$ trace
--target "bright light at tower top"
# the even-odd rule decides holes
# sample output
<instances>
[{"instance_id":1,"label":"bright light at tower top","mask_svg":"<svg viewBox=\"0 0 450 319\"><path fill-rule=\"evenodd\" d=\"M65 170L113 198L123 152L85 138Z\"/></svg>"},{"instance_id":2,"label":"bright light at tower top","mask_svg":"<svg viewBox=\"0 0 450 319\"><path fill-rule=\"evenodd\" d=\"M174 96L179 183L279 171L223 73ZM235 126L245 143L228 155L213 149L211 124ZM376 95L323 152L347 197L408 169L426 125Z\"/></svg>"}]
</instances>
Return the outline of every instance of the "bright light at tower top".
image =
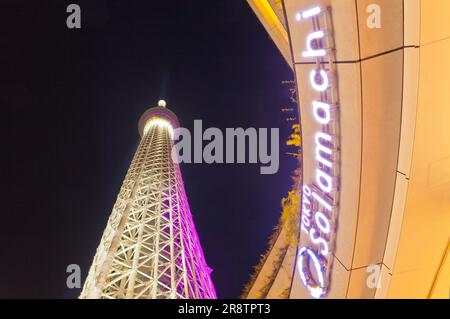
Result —
<instances>
[{"instance_id":1,"label":"bright light at tower top","mask_svg":"<svg viewBox=\"0 0 450 319\"><path fill-rule=\"evenodd\" d=\"M149 108L141 117L138 124L138 129L141 137L145 135L148 131L150 127L157 125L159 127L164 128L168 127L171 134L175 128L179 127L179 122L176 114L166 107L166 100L158 100L157 106Z\"/></svg>"},{"instance_id":2,"label":"bright light at tower top","mask_svg":"<svg viewBox=\"0 0 450 319\"><path fill-rule=\"evenodd\" d=\"M163 118L158 117L154 117L147 121L144 128L144 136L150 128L154 126L157 126L161 128L167 128L172 136L173 136L173 130L174 130L172 125L170 122Z\"/></svg>"}]
</instances>

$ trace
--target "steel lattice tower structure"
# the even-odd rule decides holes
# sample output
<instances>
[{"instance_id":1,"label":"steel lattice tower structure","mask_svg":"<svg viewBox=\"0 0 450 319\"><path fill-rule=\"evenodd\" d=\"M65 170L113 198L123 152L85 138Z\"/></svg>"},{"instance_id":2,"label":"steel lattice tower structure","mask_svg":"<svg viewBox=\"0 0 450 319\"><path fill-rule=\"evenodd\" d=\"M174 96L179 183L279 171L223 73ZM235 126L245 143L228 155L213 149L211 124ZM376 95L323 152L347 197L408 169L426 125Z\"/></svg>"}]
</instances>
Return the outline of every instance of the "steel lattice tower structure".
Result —
<instances>
[{"instance_id":1,"label":"steel lattice tower structure","mask_svg":"<svg viewBox=\"0 0 450 319\"><path fill-rule=\"evenodd\" d=\"M179 125L176 115L165 107L165 101L159 101L159 106L151 108L142 115L139 121L139 131L142 138L128 171L109 219L86 280L80 298L175 299L181 298L192 299L217 298L210 276L211 271L207 266L190 211L178 163L172 160L173 130Z\"/></svg>"}]
</instances>

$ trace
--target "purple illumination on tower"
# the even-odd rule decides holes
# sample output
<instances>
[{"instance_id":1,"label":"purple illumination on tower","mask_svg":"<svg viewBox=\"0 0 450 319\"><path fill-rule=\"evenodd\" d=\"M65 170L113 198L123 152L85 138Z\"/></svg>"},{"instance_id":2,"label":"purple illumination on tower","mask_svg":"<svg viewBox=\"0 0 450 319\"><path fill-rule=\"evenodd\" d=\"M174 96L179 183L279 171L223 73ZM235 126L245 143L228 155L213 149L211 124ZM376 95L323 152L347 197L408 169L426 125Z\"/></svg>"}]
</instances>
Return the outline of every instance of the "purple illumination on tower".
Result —
<instances>
[{"instance_id":1,"label":"purple illumination on tower","mask_svg":"<svg viewBox=\"0 0 450 319\"><path fill-rule=\"evenodd\" d=\"M213 299L217 297L210 275L211 270L206 263L190 210L179 165L172 160L172 130L179 126L177 116L165 107L165 101L160 101L159 106L147 110L139 119L139 131L142 138L140 144L128 171L102 238L80 298L111 298L176 299L180 298L193 299Z\"/></svg>"}]
</instances>

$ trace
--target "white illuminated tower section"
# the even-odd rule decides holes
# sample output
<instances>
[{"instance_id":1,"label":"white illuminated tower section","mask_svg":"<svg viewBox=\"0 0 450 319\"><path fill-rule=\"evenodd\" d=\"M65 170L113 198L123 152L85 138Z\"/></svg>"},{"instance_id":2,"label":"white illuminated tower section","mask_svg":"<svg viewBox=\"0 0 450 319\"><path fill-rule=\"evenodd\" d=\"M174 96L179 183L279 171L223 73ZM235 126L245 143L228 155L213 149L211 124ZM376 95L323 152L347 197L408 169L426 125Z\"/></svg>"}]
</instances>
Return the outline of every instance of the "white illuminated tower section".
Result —
<instances>
[{"instance_id":1,"label":"white illuminated tower section","mask_svg":"<svg viewBox=\"0 0 450 319\"><path fill-rule=\"evenodd\" d=\"M179 165L172 160L171 152L173 144L173 131L178 125L178 120L174 113L167 109L165 101L160 101L158 106L147 110L139 119L139 131L142 138L122 186L93 261L80 298L173 299L194 299L217 298L210 276L211 271L207 266L191 214L186 196Z\"/></svg>"}]
</instances>

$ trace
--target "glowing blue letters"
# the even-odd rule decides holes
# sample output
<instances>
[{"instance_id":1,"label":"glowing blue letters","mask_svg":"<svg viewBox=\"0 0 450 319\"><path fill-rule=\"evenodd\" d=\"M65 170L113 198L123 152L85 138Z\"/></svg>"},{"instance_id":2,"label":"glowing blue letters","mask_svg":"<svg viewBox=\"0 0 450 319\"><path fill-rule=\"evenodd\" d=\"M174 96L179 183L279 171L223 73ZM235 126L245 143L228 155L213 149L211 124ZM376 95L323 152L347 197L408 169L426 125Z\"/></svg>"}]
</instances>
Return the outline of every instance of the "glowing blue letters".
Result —
<instances>
[{"instance_id":1,"label":"glowing blue letters","mask_svg":"<svg viewBox=\"0 0 450 319\"><path fill-rule=\"evenodd\" d=\"M338 210L338 173L339 169L338 156L338 116L334 111L339 105L338 100L337 79L335 68L333 64L334 54L334 48L329 44L335 42L330 38L332 33L330 29L331 15L329 9L318 6L311 9L296 13L295 18L300 27L307 28L304 23L311 22L312 30L304 39L304 50L300 52L302 57L316 62L309 73L309 83L313 94L305 94L313 97L310 103L310 107L302 116L303 120L312 120L319 129L310 136L303 136L304 140L312 137L315 157L303 160L314 160L314 173L309 180L303 180L301 218L301 238L297 261L297 266L302 283L313 298L322 298L328 293L330 285L330 276L332 264L334 258L333 254L335 243L336 222Z\"/></svg>"}]
</instances>

